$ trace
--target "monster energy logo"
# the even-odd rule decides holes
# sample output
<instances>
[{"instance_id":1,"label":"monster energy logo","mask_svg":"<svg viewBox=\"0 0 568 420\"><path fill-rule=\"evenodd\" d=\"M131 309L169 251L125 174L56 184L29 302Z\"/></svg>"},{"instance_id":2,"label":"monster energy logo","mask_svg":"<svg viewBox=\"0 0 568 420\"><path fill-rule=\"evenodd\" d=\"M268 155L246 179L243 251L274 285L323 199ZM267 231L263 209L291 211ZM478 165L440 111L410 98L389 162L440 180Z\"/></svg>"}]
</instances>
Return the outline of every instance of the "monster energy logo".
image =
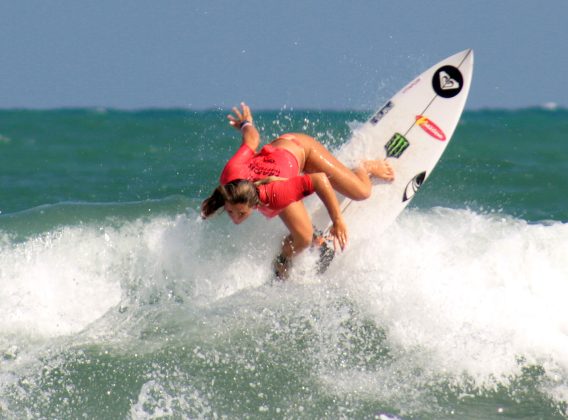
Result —
<instances>
[{"instance_id":1,"label":"monster energy logo","mask_svg":"<svg viewBox=\"0 0 568 420\"><path fill-rule=\"evenodd\" d=\"M387 157L399 158L402 154L408 147L410 145L408 141L404 136L399 133L395 133L389 141L385 146L385 148L387 153Z\"/></svg>"}]
</instances>

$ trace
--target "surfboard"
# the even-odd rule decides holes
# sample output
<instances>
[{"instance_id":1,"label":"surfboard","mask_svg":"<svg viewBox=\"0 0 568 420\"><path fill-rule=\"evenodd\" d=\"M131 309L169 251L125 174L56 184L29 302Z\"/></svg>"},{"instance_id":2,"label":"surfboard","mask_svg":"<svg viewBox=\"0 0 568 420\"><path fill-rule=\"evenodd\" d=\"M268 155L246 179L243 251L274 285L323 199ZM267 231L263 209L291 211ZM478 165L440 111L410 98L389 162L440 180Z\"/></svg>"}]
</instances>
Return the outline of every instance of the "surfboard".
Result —
<instances>
[{"instance_id":1,"label":"surfboard","mask_svg":"<svg viewBox=\"0 0 568 420\"><path fill-rule=\"evenodd\" d=\"M450 141L460 119L469 92L473 69L473 50L467 49L444 59L413 79L375 112L367 122L353 132L351 139L335 154L341 159L345 157L360 159L387 159L394 169L396 179L391 183L373 179L372 195L368 200L358 202L339 196L340 207L348 227L359 226L359 231L372 223L374 235L389 227L410 202L431 174ZM316 229L328 234L331 227L327 213L322 204L312 214L312 221ZM370 207L375 209L371 220L365 211L365 223L354 223L361 214L363 209ZM350 238L362 232L354 232L350 227Z\"/></svg>"}]
</instances>

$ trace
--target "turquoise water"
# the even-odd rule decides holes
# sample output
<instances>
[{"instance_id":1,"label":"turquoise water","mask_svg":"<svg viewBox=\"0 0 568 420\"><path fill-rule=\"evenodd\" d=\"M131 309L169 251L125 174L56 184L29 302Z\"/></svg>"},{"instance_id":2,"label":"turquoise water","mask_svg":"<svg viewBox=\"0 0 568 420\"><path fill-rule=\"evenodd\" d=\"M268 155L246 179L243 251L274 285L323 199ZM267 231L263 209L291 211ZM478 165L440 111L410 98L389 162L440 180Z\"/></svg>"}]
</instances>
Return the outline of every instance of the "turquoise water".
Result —
<instances>
[{"instance_id":1,"label":"turquoise water","mask_svg":"<svg viewBox=\"0 0 568 420\"><path fill-rule=\"evenodd\" d=\"M232 226L224 215L205 223L198 218L198 204L213 189L223 164L239 143L238 134L226 123L226 111L151 110L132 112L105 110L0 111L0 375L0 418L374 418L385 412L404 418L565 418L568 405L568 314L564 308L568 290L568 199L568 110L525 109L466 111L443 158L411 205L388 231L352 239L348 251L334 262L323 279L310 271L310 254L300 261L290 283L269 286L270 264L284 230L279 221L255 216L242 227ZM286 131L307 131L335 150L349 138L350 130L368 117L367 112L259 111L254 116L264 141Z\"/></svg>"}]
</instances>

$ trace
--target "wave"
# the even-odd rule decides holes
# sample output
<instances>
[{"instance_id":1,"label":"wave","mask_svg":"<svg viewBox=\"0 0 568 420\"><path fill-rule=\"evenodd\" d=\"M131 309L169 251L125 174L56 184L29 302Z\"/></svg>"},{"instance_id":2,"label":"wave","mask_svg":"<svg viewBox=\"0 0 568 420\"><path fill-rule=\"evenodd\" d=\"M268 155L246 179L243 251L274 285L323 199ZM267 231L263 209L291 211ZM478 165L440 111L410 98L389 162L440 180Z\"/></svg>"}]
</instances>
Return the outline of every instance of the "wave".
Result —
<instances>
[{"instance_id":1,"label":"wave","mask_svg":"<svg viewBox=\"0 0 568 420\"><path fill-rule=\"evenodd\" d=\"M501 377L515 369L517 355L521 354L535 363L551 358L563 369L568 368L568 317L563 308L563 296L568 290L566 279L568 271L563 255L567 245L568 225L561 223L531 224L499 214L478 214L470 211L437 208L426 212L408 212L371 247L368 242L349 252L358 254L355 258L345 258L331 268L331 272L341 276L344 283L355 285L351 289L384 326L388 326L389 332L402 346L422 346L435 354L439 370L465 371L481 378ZM373 279L362 284L357 280L364 275Z\"/></svg>"},{"instance_id":2,"label":"wave","mask_svg":"<svg viewBox=\"0 0 568 420\"><path fill-rule=\"evenodd\" d=\"M18 242L5 235L0 242L0 307L4 308L0 325L0 352L12 361L23 359L37 341L53 350L81 345L116 346L129 357L174 348L170 362L178 376L167 376L159 369L144 382L130 411L134 417L153 406L157 411L163 398L186 398L186 407L200 403L205 413L214 405L215 385L199 387L193 374L183 368L179 360L202 360L209 366L242 366L242 392L255 371L257 381L268 380L279 363L304 379L316 377L317 386L341 400L379 398L402 413L418 413L426 406L435 411L431 388L449 387L459 393L510 386L526 374L538 376L536 387L553 400L568 403L568 315L565 310L568 270L564 257L568 244L568 225L558 222L530 223L498 213L488 214L444 208L427 210L408 209L387 232L377 233L367 227L367 234L353 239L348 249L335 260L324 277L313 273L314 254L307 253L298 260L289 283L271 284L270 262L285 231L277 220L268 222L255 216L243 227L232 226L224 217L204 223L195 212L139 218L112 225L101 223L59 227ZM30 375L19 368L12 364L16 376ZM352 229L362 232L362 219ZM241 354L243 345L253 353ZM412 398L400 399L406 391ZM200 375L217 375L208 370ZM183 357L174 351L183 348Z\"/></svg>"}]
</instances>

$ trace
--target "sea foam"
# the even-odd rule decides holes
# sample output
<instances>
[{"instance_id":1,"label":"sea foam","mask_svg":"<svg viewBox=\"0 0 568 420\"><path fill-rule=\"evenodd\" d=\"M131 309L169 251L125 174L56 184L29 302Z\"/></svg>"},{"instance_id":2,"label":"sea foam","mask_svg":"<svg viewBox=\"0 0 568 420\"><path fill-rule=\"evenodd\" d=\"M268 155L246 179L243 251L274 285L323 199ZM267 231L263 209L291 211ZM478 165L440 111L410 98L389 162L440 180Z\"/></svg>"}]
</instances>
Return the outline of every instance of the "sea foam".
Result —
<instances>
[{"instance_id":1,"label":"sea foam","mask_svg":"<svg viewBox=\"0 0 568 420\"><path fill-rule=\"evenodd\" d=\"M171 302L205 316L214 307L214 317L233 321L240 304L248 308L290 307L290 316L304 314L309 318L316 307L327 321L316 325L326 348L323 353L335 352L334 333L347 315L328 299L345 300L386 334L388 345L400 359L380 373L321 368L321 380L332 388L373 392L406 370L409 377L417 368L424 372L423 381L433 381L441 375L460 382L462 374L482 387L519 375L524 367L535 365L543 367L549 377L550 391L562 399L568 388L568 315L565 310L565 298L568 294L568 268L564 259L568 243L568 225L561 223L532 224L497 213L483 215L472 211L437 208L428 211L409 209L385 232L375 232L368 226L365 235L353 237L345 252L338 254L326 274L319 277L311 268L313 252L298 260L288 284L271 286L271 262L285 231L278 220L268 222L256 216L243 225L234 227L222 216L214 222L203 222L194 214L129 221L120 226L68 226L18 243L6 238L2 241L0 302L4 315L0 323L3 336L53 337L101 331L101 324L110 336L132 329L127 317L120 322L123 313L138 313L137 322ZM262 310L248 322L271 323ZM365 217L351 223L354 231L362 231ZM142 323L135 331L149 328Z\"/></svg>"},{"instance_id":2,"label":"sea foam","mask_svg":"<svg viewBox=\"0 0 568 420\"><path fill-rule=\"evenodd\" d=\"M499 214L479 214L466 210L438 208L428 211L408 210L387 232L369 232L368 238L356 244L331 266L328 275L343 286L349 295L364 307L377 324L386 328L391 344L407 351L416 350L427 360L425 368L437 374L448 372L458 376L463 373L482 386L517 375L524 366L537 365L544 366L553 382L565 390L568 367L568 314L565 309L565 298L568 294L566 251L568 247L568 225L562 223L531 224Z\"/></svg>"}]
</instances>

